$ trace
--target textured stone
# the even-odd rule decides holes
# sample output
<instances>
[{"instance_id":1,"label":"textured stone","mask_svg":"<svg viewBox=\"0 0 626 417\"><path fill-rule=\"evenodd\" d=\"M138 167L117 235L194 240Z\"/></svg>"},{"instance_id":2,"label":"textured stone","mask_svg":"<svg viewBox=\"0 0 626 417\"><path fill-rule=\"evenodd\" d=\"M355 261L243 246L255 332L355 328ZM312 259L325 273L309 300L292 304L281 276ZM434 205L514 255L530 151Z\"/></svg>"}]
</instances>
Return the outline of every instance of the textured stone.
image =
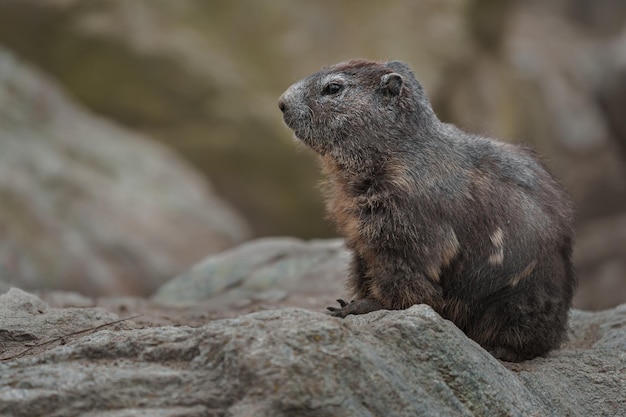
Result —
<instances>
[{"instance_id":1,"label":"textured stone","mask_svg":"<svg viewBox=\"0 0 626 417\"><path fill-rule=\"evenodd\" d=\"M242 306L254 301L278 301L295 294L312 297L323 295L337 298L344 295L344 282L350 256L341 239L305 241L293 238L265 238L248 242L230 250L207 258L195 265L188 271L169 281L159 288L152 300L165 305L182 306L203 302L207 306L217 309L235 305Z\"/></svg>"},{"instance_id":2,"label":"textured stone","mask_svg":"<svg viewBox=\"0 0 626 417\"><path fill-rule=\"evenodd\" d=\"M383 311L340 319L301 309L270 310L212 322L199 327L163 327L139 328L134 321L65 337L65 344L12 360L2 353L0 364L0 414L18 417L35 415L62 416L85 415L102 417L133 416L329 416L603 416L617 416L623 403L626 333L626 306L599 313L572 312L571 341L547 357L516 364L500 363L449 322L441 318L429 306L419 305L403 311ZM14 289L2 297L0 329L16 327L38 315L58 314L73 317L75 309L46 309L37 298ZM48 330L37 332L38 342ZM94 309L82 309L85 317ZM102 317L90 319L100 325Z\"/></svg>"},{"instance_id":3,"label":"textured stone","mask_svg":"<svg viewBox=\"0 0 626 417\"><path fill-rule=\"evenodd\" d=\"M35 344L60 338L70 333L117 320L116 315L100 308L84 309L78 308L52 309L39 298L16 288L12 288L4 294L0 295L0 358L20 354Z\"/></svg>"}]
</instances>

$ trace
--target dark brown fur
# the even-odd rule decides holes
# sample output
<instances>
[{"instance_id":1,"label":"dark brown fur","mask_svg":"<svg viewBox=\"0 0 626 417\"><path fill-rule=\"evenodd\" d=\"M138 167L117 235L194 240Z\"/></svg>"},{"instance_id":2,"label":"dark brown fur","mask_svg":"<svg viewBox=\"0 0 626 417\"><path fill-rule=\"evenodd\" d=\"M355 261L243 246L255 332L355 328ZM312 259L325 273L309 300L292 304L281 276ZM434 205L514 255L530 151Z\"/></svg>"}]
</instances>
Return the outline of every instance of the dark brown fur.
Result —
<instances>
[{"instance_id":1,"label":"dark brown fur","mask_svg":"<svg viewBox=\"0 0 626 417\"><path fill-rule=\"evenodd\" d=\"M573 234L571 224L572 210L564 192L528 149L465 133L437 119L420 84L406 65L399 62L382 63L358 60L332 66L308 77L292 86L281 96L279 104L287 124L303 142L319 154L327 177L326 191L329 213L354 254L349 281L356 300L330 309L335 316L365 313L379 309L404 309L418 303L427 303L500 359L515 361L533 358L559 346L564 334L575 284L571 258Z\"/></svg>"}]
</instances>

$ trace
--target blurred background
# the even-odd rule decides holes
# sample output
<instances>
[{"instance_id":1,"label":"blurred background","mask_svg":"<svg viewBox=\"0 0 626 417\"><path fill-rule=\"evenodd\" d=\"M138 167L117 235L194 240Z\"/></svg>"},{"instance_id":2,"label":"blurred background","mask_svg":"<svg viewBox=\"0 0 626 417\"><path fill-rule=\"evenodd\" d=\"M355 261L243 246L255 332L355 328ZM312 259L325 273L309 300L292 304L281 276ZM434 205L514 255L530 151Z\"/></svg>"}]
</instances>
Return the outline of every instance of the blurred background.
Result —
<instances>
[{"instance_id":1,"label":"blurred background","mask_svg":"<svg viewBox=\"0 0 626 417\"><path fill-rule=\"evenodd\" d=\"M622 0L465 0L332 1L240 0L0 0L0 279L27 288L65 288L89 294L145 294L204 257L255 237L285 235L309 239L333 236L317 186L319 175L315 158L294 141L276 106L277 97L293 82L325 66L351 58L398 59L408 63L425 86L440 118L469 131L533 145L545 158L550 169L568 188L576 205L577 246L575 255L581 284L574 304L581 309L604 309L626 301L626 3Z\"/></svg>"}]
</instances>

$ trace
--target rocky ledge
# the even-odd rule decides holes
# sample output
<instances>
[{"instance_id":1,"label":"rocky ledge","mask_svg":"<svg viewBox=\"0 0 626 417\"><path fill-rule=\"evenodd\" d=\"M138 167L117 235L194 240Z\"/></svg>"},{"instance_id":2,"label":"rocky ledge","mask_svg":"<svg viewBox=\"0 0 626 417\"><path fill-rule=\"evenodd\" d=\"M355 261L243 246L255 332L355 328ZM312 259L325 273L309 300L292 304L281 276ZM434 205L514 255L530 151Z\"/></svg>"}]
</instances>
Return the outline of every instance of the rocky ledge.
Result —
<instances>
[{"instance_id":1,"label":"rocky ledge","mask_svg":"<svg viewBox=\"0 0 626 417\"><path fill-rule=\"evenodd\" d=\"M216 416L527 416L615 416L623 412L626 369L626 305L599 313L572 311L570 341L549 356L517 364L499 362L426 305L418 305L404 311L382 311L341 320L318 312L293 308L262 311L227 319L209 320L198 326L163 326L144 318L125 319L103 308L85 307L54 308L36 296L14 288L0 297L0 415L5 416Z\"/></svg>"}]
</instances>

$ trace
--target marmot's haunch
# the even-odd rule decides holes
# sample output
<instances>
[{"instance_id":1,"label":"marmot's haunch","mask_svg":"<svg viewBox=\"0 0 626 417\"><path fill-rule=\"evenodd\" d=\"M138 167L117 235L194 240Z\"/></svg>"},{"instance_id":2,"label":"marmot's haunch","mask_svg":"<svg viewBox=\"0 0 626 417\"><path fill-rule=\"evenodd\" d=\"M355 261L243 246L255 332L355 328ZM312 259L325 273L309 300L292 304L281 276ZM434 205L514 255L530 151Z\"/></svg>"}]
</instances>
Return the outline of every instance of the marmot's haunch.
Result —
<instances>
[{"instance_id":1,"label":"marmot's haunch","mask_svg":"<svg viewBox=\"0 0 626 417\"><path fill-rule=\"evenodd\" d=\"M356 299L349 304L339 299L340 307L329 307L333 315L363 314L380 309L405 309L417 303L427 303L498 358L510 361L530 359L559 346L564 334L576 281L571 260L573 235L571 206L562 188L542 166L533 153L525 148L466 133L438 120L420 83L405 63L356 60L329 67L294 84L280 97L279 104L285 121L299 139L319 155L327 177L327 209L353 253L349 283Z\"/></svg>"}]
</instances>

